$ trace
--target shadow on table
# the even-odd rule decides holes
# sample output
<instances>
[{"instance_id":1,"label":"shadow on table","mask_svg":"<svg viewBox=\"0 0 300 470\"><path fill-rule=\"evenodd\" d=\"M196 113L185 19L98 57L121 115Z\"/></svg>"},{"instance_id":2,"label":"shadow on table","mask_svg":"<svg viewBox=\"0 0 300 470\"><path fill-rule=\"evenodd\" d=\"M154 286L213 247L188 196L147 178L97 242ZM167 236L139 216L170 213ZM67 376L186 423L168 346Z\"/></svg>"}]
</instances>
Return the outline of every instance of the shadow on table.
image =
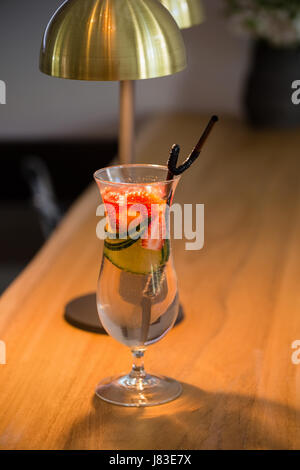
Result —
<instances>
[{"instance_id":1,"label":"shadow on table","mask_svg":"<svg viewBox=\"0 0 300 470\"><path fill-rule=\"evenodd\" d=\"M297 434L289 435L292 429L297 429L300 423L300 411L266 400L255 399L250 396L244 396L227 393L208 393L188 384L183 384L183 395L175 401L168 404L146 408L126 408L108 404L95 396L92 400L93 406L93 411L73 424L66 436L65 449L145 449L244 449L289 449L297 440ZM283 428L282 423L289 423Z\"/></svg>"}]
</instances>

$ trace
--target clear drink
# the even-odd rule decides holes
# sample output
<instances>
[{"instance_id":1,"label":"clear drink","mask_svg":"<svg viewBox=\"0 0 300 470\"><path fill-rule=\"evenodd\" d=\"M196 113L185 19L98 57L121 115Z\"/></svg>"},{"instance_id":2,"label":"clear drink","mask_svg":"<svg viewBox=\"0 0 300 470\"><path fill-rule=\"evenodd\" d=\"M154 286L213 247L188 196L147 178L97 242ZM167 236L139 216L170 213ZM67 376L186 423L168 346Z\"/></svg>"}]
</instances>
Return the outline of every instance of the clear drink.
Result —
<instances>
[{"instance_id":1,"label":"clear drink","mask_svg":"<svg viewBox=\"0 0 300 470\"><path fill-rule=\"evenodd\" d=\"M105 330L118 341L131 348L134 358L133 370L128 375L106 379L99 384L95 393L104 400L127 406L149 406L169 401L177 397L182 390L179 383L169 378L149 375L144 370L142 360L146 347L159 340L172 328L179 310L176 274L174 268L168 229L169 223L167 215L179 177L167 181L167 167L152 165L125 165L107 168L94 173L105 206L106 218L104 249L97 290L97 307L100 319Z\"/></svg>"},{"instance_id":2,"label":"clear drink","mask_svg":"<svg viewBox=\"0 0 300 470\"><path fill-rule=\"evenodd\" d=\"M177 282L171 259L164 265L157 269L155 264L151 274L137 274L125 271L115 266L108 258L104 256L99 279L98 290L98 311L103 326L110 335L120 342L130 347L147 346L161 339L173 325L176 319L178 312ZM151 254L148 259L151 265Z\"/></svg>"}]
</instances>

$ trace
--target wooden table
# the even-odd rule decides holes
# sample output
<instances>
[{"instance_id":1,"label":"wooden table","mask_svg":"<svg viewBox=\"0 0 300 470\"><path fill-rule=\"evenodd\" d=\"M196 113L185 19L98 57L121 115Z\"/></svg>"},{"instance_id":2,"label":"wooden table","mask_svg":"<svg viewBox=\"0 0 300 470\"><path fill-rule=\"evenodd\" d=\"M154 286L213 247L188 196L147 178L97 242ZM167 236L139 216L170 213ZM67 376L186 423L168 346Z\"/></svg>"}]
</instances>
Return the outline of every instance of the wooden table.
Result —
<instances>
[{"instance_id":1,"label":"wooden table","mask_svg":"<svg viewBox=\"0 0 300 470\"><path fill-rule=\"evenodd\" d=\"M183 383L183 395L172 403L146 409L128 409L108 404L94 397L94 386L104 376L129 370L131 360L129 351L109 336L80 331L63 320L64 306L75 297L94 291L101 257L101 243L95 236L96 220L95 211L100 198L94 184L72 208L47 244L2 297L0 305L0 339L6 342L8 364L0 366L0 448L8 449L271 449L300 447L300 366L292 363L292 342L300 338L300 157L300 131L272 132L255 132L240 123L223 116L198 163L181 181L177 191L176 202L205 203L205 248L199 251L184 251L184 241L176 241L173 246L185 319L145 355L148 370L172 375ZM145 124L138 143L139 161L165 163L171 143L181 142L184 156L196 141L207 119L196 115L163 116Z\"/></svg>"}]
</instances>

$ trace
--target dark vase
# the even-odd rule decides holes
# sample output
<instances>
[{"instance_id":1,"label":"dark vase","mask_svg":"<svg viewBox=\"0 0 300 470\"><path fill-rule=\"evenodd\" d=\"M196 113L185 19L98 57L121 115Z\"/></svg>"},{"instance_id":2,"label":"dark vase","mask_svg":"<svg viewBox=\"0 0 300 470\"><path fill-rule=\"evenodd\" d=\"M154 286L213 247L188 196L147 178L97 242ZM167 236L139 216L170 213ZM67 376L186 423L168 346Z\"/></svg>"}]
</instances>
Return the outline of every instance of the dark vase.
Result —
<instances>
[{"instance_id":1,"label":"dark vase","mask_svg":"<svg viewBox=\"0 0 300 470\"><path fill-rule=\"evenodd\" d=\"M300 126L300 105L296 105L292 103L292 95L295 90L292 89L292 83L296 80L300 80L300 48L279 48L273 47L264 42L259 42L254 44L252 65L246 86L245 95L245 104L248 121L255 127L262 128L289 128Z\"/></svg>"}]
</instances>

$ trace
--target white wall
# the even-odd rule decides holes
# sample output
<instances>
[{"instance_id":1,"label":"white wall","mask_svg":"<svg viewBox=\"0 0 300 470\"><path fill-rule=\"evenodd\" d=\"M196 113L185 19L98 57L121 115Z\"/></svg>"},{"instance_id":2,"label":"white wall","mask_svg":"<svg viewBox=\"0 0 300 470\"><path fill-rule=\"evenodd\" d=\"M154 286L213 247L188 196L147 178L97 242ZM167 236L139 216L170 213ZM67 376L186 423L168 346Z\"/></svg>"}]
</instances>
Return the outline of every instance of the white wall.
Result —
<instances>
[{"instance_id":1,"label":"white wall","mask_svg":"<svg viewBox=\"0 0 300 470\"><path fill-rule=\"evenodd\" d=\"M83 82L55 79L40 73L38 67L39 51L43 31L50 17L62 0L1 0L0 7L0 79L7 83L7 105L0 105L0 139L15 138L42 138L46 137L116 135L118 126L118 84L114 82ZM224 112L236 115L241 115L240 97L242 85L249 61L249 45L243 40L232 35L222 15L222 0L205 0L207 21L202 25L183 32L188 55L188 69L174 76L157 79L139 81L137 87L137 111L142 115L163 110L183 110Z\"/></svg>"}]
</instances>

